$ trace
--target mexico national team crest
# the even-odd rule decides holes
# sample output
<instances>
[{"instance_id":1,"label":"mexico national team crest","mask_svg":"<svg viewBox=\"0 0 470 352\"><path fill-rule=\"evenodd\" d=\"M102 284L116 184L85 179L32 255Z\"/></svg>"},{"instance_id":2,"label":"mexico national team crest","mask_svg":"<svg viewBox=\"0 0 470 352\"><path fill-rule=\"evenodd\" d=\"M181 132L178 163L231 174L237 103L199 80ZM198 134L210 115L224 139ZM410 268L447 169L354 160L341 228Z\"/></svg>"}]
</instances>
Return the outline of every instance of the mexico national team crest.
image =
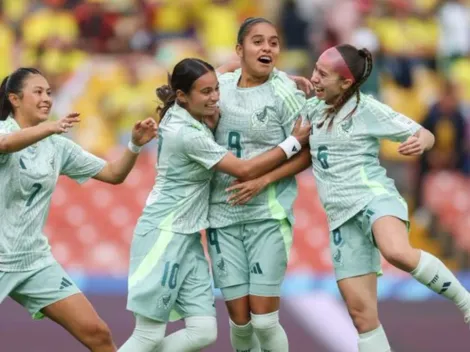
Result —
<instances>
[{"instance_id":1,"label":"mexico national team crest","mask_svg":"<svg viewBox=\"0 0 470 352\"><path fill-rule=\"evenodd\" d=\"M161 296L158 302L158 307L163 310L168 310L170 307L171 298L171 294L165 294Z\"/></svg>"},{"instance_id":2,"label":"mexico national team crest","mask_svg":"<svg viewBox=\"0 0 470 352\"><path fill-rule=\"evenodd\" d=\"M268 117L268 108L266 105L264 108L257 111L253 113L251 120L252 127L256 127L265 126L268 122L269 118Z\"/></svg>"},{"instance_id":3,"label":"mexico national team crest","mask_svg":"<svg viewBox=\"0 0 470 352\"><path fill-rule=\"evenodd\" d=\"M341 123L341 128L342 128L344 132L348 133L350 130L353 123L353 121L351 117L350 117Z\"/></svg>"}]
</instances>

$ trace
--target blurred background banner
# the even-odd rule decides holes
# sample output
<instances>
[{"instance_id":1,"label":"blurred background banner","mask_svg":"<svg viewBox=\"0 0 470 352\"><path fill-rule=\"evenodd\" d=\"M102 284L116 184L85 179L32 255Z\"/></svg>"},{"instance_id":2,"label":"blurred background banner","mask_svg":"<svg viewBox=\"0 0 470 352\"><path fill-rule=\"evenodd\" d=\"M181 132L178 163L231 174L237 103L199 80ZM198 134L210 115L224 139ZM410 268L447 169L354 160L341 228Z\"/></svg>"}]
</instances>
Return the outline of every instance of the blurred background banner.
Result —
<instances>
[{"instance_id":1,"label":"blurred background banner","mask_svg":"<svg viewBox=\"0 0 470 352\"><path fill-rule=\"evenodd\" d=\"M435 148L419 159L399 156L396 143L382 142L381 160L409 205L412 220L411 239L413 244L438 256L452 269L458 272L466 287L470 289L470 153L470 1L409 0L37 0L2 0L0 10L0 76L4 77L20 65L38 67L49 80L54 92L53 119L75 110L81 113L82 122L69 136L88 150L109 160L127 145L134 121L154 115L157 104L155 88L167 82L167 73L184 57L202 57L216 66L236 58L234 49L238 27L247 16L264 16L276 23L282 39L283 52L277 67L290 73L310 77L316 59L323 50L335 44L346 43L368 48L374 54L375 68L363 90L422 124L437 136ZM91 181L81 186L66 178L61 178L54 195L46 229L55 257L70 273L112 329L118 343L122 343L132 332L133 317L125 308L129 251L133 230L155 178L156 143L152 142L145 150L126 182L117 187ZM280 313L291 342L291 351L355 352L356 335L335 284L329 250L326 216L318 199L313 175L307 171L298 176L299 196L295 205L295 235L288 273L283 288L284 302ZM379 281L380 313L395 352L468 351L470 333L459 313L453 306L384 262L385 275ZM0 308L0 351L64 351L82 351L82 347L50 322L32 322L25 311L8 299ZM223 302L218 300L219 337L217 345L207 351L230 351L228 321Z\"/></svg>"}]
</instances>

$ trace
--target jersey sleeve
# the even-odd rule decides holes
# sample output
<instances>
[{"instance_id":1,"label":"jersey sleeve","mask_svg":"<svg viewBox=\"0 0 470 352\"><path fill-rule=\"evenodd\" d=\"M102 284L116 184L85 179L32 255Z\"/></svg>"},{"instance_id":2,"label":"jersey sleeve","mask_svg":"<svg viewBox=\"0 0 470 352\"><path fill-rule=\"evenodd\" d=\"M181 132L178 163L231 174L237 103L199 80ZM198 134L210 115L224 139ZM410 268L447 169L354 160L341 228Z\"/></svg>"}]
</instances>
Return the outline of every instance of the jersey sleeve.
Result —
<instances>
[{"instance_id":1,"label":"jersey sleeve","mask_svg":"<svg viewBox=\"0 0 470 352\"><path fill-rule=\"evenodd\" d=\"M397 142L403 142L422 128L420 125L408 117L395 111L388 106L368 96L368 104L364 115L366 127L371 136L381 139L388 139Z\"/></svg>"},{"instance_id":2,"label":"jersey sleeve","mask_svg":"<svg viewBox=\"0 0 470 352\"><path fill-rule=\"evenodd\" d=\"M323 102L315 96L309 99L308 99L306 104L305 111L305 118L312 124L322 118L321 113L322 115L321 103Z\"/></svg>"},{"instance_id":3,"label":"jersey sleeve","mask_svg":"<svg viewBox=\"0 0 470 352\"><path fill-rule=\"evenodd\" d=\"M277 73L277 77L273 79L274 90L276 95L277 110L280 123L284 131L286 137L290 135L292 131L296 121L300 117L306 120L306 113L305 109L306 105L306 100L305 95L302 91L297 89L296 83L289 78L284 72L278 71Z\"/></svg>"},{"instance_id":4,"label":"jersey sleeve","mask_svg":"<svg viewBox=\"0 0 470 352\"><path fill-rule=\"evenodd\" d=\"M9 153L0 153L0 165L2 165L6 163L10 157L11 154ZM11 132L12 131L8 129L8 127L3 124L1 125L0 126L0 136L10 134Z\"/></svg>"},{"instance_id":5,"label":"jersey sleeve","mask_svg":"<svg viewBox=\"0 0 470 352\"><path fill-rule=\"evenodd\" d=\"M10 157L10 153L0 153L0 165L5 164L9 158ZM0 126L0 136L10 134L11 132L4 126Z\"/></svg>"},{"instance_id":6,"label":"jersey sleeve","mask_svg":"<svg viewBox=\"0 0 470 352\"><path fill-rule=\"evenodd\" d=\"M59 144L62 151L61 169L60 173L69 177L75 180L79 183L83 183L85 182L100 172L106 166L106 161L86 151L76 143L64 137L59 137L60 142Z\"/></svg>"},{"instance_id":7,"label":"jersey sleeve","mask_svg":"<svg viewBox=\"0 0 470 352\"><path fill-rule=\"evenodd\" d=\"M192 160L200 164L206 169L210 169L220 161L228 152L225 148L219 145L214 141L212 136L207 133L207 134L203 131L196 128L191 128L186 130L182 137L183 145L183 150L186 156Z\"/></svg>"}]
</instances>

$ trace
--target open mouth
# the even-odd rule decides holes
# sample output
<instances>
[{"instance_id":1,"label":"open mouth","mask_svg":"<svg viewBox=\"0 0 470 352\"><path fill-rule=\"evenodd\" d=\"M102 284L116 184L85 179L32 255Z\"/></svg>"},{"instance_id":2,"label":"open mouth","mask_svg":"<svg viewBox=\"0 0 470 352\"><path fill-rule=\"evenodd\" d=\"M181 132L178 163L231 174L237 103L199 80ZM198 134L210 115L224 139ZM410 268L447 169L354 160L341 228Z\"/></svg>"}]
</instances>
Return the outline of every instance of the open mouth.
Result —
<instances>
[{"instance_id":1,"label":"open mouth","mask_svg":"<svg viewBox=\"0 0 470 352\"><path fill-rule=\"evenodd\" d=\"M262 56L258 58L258 61L264 64L268 64L272 63L272 58L268 56Z\"/></svg>"},{"instance_id":2,"label":"open mouth","mask_svg":"<svg viewBox=\"0 0 470 352\"><path fill-rule=\"evenodd\" d=\"M320 94L324 92L324 89L323 88L315 87L315 93L317 94L321 93Z\"/></svg>"},{"instance_id":3,"label":"open mouth","mask_svg":"<svg viewBox=\"0 0 470 352\"><path fill-rule=\"evenodd\" d=\"M43 106L38 108L42 111L40 112L47 113L50 111L50 107L47 106Z\"/></svg>"}]
</instances>

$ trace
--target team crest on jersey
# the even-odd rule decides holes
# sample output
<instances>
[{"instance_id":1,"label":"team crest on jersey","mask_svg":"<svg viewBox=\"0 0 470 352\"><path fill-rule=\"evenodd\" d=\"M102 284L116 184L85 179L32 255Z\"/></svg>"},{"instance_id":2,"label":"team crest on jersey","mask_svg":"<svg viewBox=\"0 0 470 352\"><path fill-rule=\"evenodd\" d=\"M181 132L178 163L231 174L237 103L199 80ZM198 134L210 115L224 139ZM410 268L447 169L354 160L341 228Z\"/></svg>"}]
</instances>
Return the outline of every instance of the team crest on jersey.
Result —
<instances>
[{"instance_id":1,"label":"team crest on jersey","mask_svg":"<svg viewBox=\"0 0 470 352\"><path fill-rule=\"evenodd\" d=\"M266 125L269 119L268 116L268 107L265 106L264 108L259 110L254 113L253 113L251 121L253 126L257 126Z\"/></svg>"},{"instance_id":2,"label":"team crest on jersey","mask_svg":"<svg viewBox=\"0 0 470 352\"><path fill-rule=\"evenodd\" d=\"M160 309L167 310L170 308L171 298L171 294L165 294L161 296L158 302L158 306Z\"/></svg>"},{"instance_id":3,"label":"team crest on jersey","mask_svg":"<svg viewBox=\"0 0 470 352\"><path fill-rule=\"evenodd\" d=\"M345 120L345 121L341 123L341 127L344 132L348 133L350 130L353 122L351 117L350 117Z\"/></svg>"},{"instance_id":4,"label":"team crest on jersey","mask_svg":"<svg viewBox=\"0 0 470 352\"><path fill-rule=\"evenodd\" d=\"M36 154L37 149L37 145L33 145L31 146L26 149L29 154L34 155Z\"/></svg>"},{"instance_id":5,"label":"team crest on jersey","mask_svg":"<svg viewBox=\"0 0 470 352\"><path fill-rule=\"evenodd\" d=\"M340 249L338 249L333 255L333 259L337 266L342 266L343 264L343 257L342 253Z\"/></svg>"}]
</instances>

